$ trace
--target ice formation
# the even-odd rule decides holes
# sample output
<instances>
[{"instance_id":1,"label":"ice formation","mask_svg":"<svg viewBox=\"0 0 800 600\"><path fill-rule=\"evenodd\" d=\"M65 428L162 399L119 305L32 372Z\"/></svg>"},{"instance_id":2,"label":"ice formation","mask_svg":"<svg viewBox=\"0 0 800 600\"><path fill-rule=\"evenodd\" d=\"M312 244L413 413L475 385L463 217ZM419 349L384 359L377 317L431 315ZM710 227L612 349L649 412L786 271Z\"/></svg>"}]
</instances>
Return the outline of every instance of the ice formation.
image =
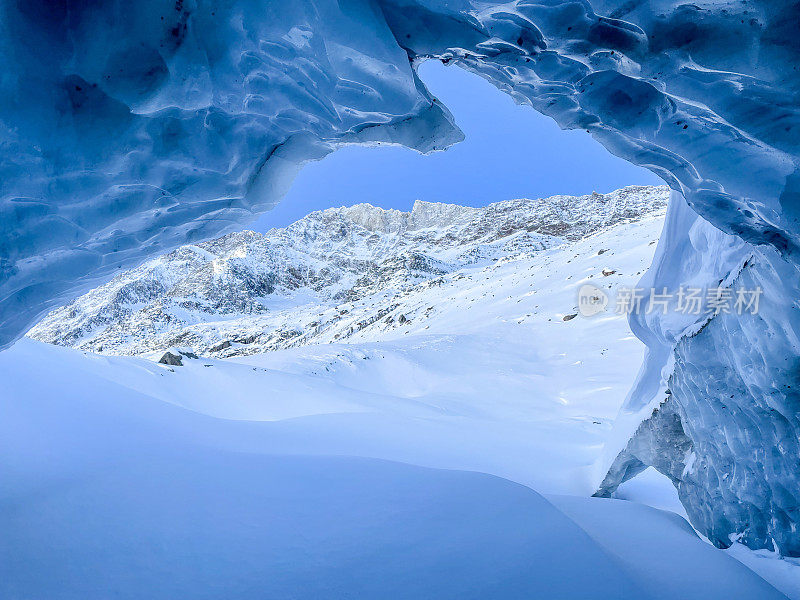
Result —
<instances>
[{"instance_id":1,"label":"ice formation","mask_svg":"<svg viewBox=\"0 0 800 600\"><path fill-rule=\"evenodd\" d=\"M634 435L617 457L618 444L609 445L605 465L612 464L598 495L609 495L621 483L652 465L672 479L694 525L716 544L725 548L735 539L755 548L776 548L787 555L800 556L800 540L796 531L800 498L797 471L800 460L798 421L800 406L798 360L800 328L798 305L800 283L796 265L770 246L754 246L720 231L696 214L674 193L666 224L652 267L640 284L647 288L718 285L726 288L763 289L757 314L720 313L716 315L683 315L676 311L639 316L631 321L633 331L648 345L648 354L639 377L617 421L617 440L623 442Z\"/></svg>"},{"instance_id":2,"label":"ice formation","mask_svg":"<svg viewBox=\"0 0 800 600\"><path fill-rule=\"evenodd\" d=\"M648 361L623 413L619 430L634 429L671 386L669 403L693 449L688 460L670 445L669 469L696 524L720 546L741 535L749 545L800 554L797 499L798 433L797 361L798 351L798 157L798 3L780 0L678 3L538 0L483 2L464 0L307 0L298 2L169 0L49 3L2 1L0 77L0 181L0 347L7 346L48 310L148 256L230 230L276 202L301 164L346 143L398 143L429 152L460 139L448 111L436 102L414 74L417 62L432 58L469 69L568 128L586 128L613 153L660 174L677 193L659 259L648 280L656 287L694 280L706 285L739 281L764 285L764 311L748 320L722 315L693 331L671 318L643 318L634 325L651 350Z\"/></svg>"}]
</instances>

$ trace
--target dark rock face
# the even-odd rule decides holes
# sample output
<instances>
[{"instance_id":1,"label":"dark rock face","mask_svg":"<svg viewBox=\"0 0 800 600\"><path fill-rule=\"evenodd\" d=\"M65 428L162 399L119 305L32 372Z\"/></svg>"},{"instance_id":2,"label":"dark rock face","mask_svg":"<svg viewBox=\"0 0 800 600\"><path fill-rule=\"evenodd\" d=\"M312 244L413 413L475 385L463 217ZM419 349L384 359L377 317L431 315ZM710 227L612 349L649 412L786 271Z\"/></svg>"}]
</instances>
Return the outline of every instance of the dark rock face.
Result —
<instances>
[{"instance_id":1,"label":"dark rock face","mask_svg":"<svg viewBox=\"0 0 800 600\"><path fill-rule=\"evenodd\" d=\"M180 354L174 354L168 351L159 359L158 363L174 366L183 366L182 357Z\"/></svg>"},{"instance_id":2,"label":"dark rock face","mask_svg":"<svg viewBox=\"0 0 800 600\"><path fill-rule=\"evenodd\" d=\"M210 350L212 352L218 352L226 349L231 347L231 342L227 340L226 340L221 343L212 347Z\"/></svg>"}]
</instances>

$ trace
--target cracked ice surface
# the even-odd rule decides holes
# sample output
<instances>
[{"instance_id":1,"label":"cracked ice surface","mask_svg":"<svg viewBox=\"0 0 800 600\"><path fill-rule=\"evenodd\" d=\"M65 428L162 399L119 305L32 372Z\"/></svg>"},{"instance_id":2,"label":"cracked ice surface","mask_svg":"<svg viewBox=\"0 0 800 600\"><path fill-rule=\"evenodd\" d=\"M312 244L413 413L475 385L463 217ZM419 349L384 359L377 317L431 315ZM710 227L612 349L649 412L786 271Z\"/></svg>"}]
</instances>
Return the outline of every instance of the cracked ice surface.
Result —
<instances>
[{"instance_id":1,"label":"cracked ice surface","mask_svg":"<svg viewBox=\"0 0 800 600\"><path fill-rule=\"evenodd\" d=\"M693 519L721 545L729 535L741 535L753 546L776 544L784 551L797 553L796 448L798 405L790 373L796 373L799 216L798 88L800 7L791 1L649 2L530 0L483 2L463 0L307 0L298 2L171 0L48 3L2 1L0 103L0 348L16 340L41 314L111 276L114 271L179 245L232 230L277 202L302 162L320 157L342 143L398 143L428 152L461 138L447 110L436 103L414 74L420 60L437 59L469 69L568 128L586 128L613 153L659 174L689 202L674 209L661 255L647 280L657 286L692 280L708 284L745 278L764 283L766 312L751 320L716 319L691 335L671 318L635 321L634 327L650 348L649 360L622 413L620 429L635 429L667 384L675 388L671 400L697 455L682 497L690 506L703 496L713 510L708 517L690 509ZM734 400L718 407L708 405L725 394Z\"/></svg>"}]
</instances>

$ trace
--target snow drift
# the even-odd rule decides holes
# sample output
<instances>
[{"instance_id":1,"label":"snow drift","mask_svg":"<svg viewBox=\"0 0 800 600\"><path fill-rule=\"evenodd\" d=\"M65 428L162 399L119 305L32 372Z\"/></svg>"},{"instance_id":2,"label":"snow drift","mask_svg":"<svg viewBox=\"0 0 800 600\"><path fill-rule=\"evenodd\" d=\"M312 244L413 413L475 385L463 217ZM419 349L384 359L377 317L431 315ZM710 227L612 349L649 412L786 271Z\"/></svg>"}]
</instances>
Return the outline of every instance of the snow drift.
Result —
<instances>
[{"instance_id":1,"label":"snow drift","mask_svg":"<svg viewBox=\"0 0 800 600\"><path fill-rule=\"evenodd\" d=\"M613 153L659 173L677 193L658 262L648 279L656 287L690 280L728 284L740 277L764 284L765 311L745 321L722 315L692 334L673 319L640 319L635 332L651 346L648 361L624 411L621 431L631 432L671 390L670 403L697 458L692 468L678 468L683 456L671 456L669 472L678 484L693 520L720 546L741 535L748 544L799 555L797 451L798 261L798 83L797 3L792 1L672 2L406 0L307 0L299 2L168 0L54 3L6 0L1 4L0 155L0 346L8 346L48 310L148 256L236 228L276 202L301 164L348 143L400 143L427 153L461 139L450 116L417 79L414 68L421 60L436 59L469 69L568 128L586 128Z\"/></svg>"},{"instance_id":2,"label":"snow drift","mask_svg":"<svg viewBox=\"0 0 800 600\"><path fill-rule=\"evenodd\" d=\"M527 471L506 462L524 458L526 453L509 451L516 443L536 452L549 488L563 491L561 464L575 465L587 451L598 451L591 434L564 436L597 427L576 418L584 408L519 395L496 402L483 394L461 393L442 408L442 393L392 398L385 390L359 391L343 385L350 370L363 368L359 382L369 382L380 360L337 361L335 379L215 360L198 361L173 371L147 360L86 354L25 339L0 355L0 412L0 503L0 594L3 598L52 599L295 598L502 599L535 598L634 600L786 599L782 594L730 556L701 541L681 517L630 502L582 497L545 497L526 486L475 469ZM485 339L468 337L425 346L424 338L405 345L353 349L429 365L431 383L448 375L441 365L464 356L474 362L473 381L479 383L486 371ZM529 425L549 439L544 445L513 417L515 413L556 417L536 419ZM330 347L313 348L304 359L331 362ZM515 366L541 367L537 360L516 356ZM298 361L276 352L257 359ZM418 466L433 461L446 469ZM175 378L176 393L164 393ZM499 372L492 381L510 381Z\"/></svg>"}]
</instances>

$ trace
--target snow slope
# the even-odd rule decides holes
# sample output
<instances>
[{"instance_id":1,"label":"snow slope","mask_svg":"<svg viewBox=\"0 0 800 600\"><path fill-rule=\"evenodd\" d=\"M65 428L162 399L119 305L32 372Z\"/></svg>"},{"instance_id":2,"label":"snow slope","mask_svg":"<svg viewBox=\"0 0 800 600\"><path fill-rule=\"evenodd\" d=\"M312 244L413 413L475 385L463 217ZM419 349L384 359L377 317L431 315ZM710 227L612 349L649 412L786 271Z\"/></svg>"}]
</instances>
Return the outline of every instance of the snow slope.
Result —
<instances>
[{"instance_id":1,"label":"snow slope","mask_svg":"<svg viewBox=\"0 0 800 600\"><path fill-rule=\"evenodd\" d=\"M297 347L254 356L184 359L183 367L168 367L143 358L105 356L24 340L1 354L0 429L0 492L0 596L12 598L361 598L483 598L740 599L785 597L739 562L698 538L682 517L630 502L590 498L597 480L593 467L644 351L620 314L562 320L575 312L577 288L588 281L608 286L631 285L649 262L664 216L657 212L563 245L466 267L459 278L435 287L438 301L431 317L414 316L378 342L354 336L348 342ZM402 301L426 311L431 289L424 286ZM658 486L626 483L627 498L643 499ZM793 575L777 580L791 594L798 579ZM655 495L664 504L663 487Z\"/></svg>"},{"instance_id":2,"label":"snow slope","mask_svg":"<svg viewBox=\"0 0 800 600\"><path fill-rule=\"evenodd\" d=\"M217 360L187 368L206 391L204 402L237 404L237 396L227 397L232 385L258 381L263 420L219 418L177 406L141 390L151 384L180 374L141 359L90 355L26 340L0 355L0 378L9 383L0 393L4 419L0 422L1 482L0 594L5 598L321 598L634 598L783 598L781 594L735 560L701 541L679 517L621 501L574 497L548 499L518 483L470 470L440 470L410 465L402 446L444 460L451 448L434 433L438 430L436 408L414 400L328 388L315 377L298 378L297 388L314 389L321 404L341 396L359 403L361 412L327 413L309 406L296 408L307 416L286 419L283 404L292 402L295 392L281 387L277 373ZM398 439L373 439L376 447L404 463L373 459L365 442L393 429ZM476 437L475 445L499 455L509 449ZM228 386L214 385L226 369ZM453 419L469 427L468 415Z\"/></svg>"},{"instance_id":3,"label":"snow slope","mask_svg":"<svg viewBox=\"0 0 800 600\"><path fill-rule=\"evenodd\" d=\"M449 277L432 277L397 291L389 286L397 314L409 315L404 323L381 324L352 333L345 342L311 344L250 356L235 356L229 360L185 359L182 367L167 368L145 361L135 369L115 369L115 379L149 396L218 418L251 420L314 419L325 413L342 422L335 428L320 427L301 449L304 453L318 451L312 440L323 439L339 453L399 459L433 467L474 469L498 474L546 493L592 494L598 482L592 467L642 359L643 345L631 335L624 316L610 312L590 318L577 317L564 322L564 316L575 314L579 286L594 281L613 297L616 287L633 285L651 259L664 217L656 205L632 222L618 223L579 240L532 252L502 253L453 271ZM373 294L360 302L348 302L344 318L360 321L373 307ZM294 310L296 324L319 310L316 304L309 310ZM246 323L252 335L264 322ZM218 335L207 342L210 346L226 339ZM409 429L417 430L419 439L406 436ZM89 354L90 359L102 363L108 359ZM279 311L281 318L294 313L288 309ZM334 342L334 333L319 341Z\"/></svg>"}]
</instances>

